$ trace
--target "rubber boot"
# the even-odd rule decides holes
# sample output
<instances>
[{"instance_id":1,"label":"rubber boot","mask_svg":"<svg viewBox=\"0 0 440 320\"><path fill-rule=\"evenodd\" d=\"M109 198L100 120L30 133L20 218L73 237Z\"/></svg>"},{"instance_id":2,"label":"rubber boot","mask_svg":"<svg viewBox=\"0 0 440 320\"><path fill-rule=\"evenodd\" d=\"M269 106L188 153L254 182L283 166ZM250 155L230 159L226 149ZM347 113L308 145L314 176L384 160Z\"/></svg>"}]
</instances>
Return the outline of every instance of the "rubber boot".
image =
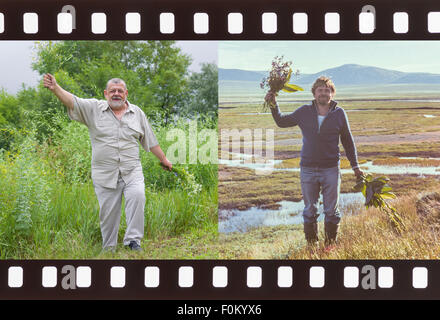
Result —
<instances>
[{"instance_id":1,"label":"rubber boot","mask_svg":"<svg viewBox=\"0 0 440 320\"><path fill-rule=\"evenodd\" d=\"M309 246L316 246L318 243L318 224L316 223L304 223L304 231L306 240Z\"/></svg>"},{"instance_id":2,"label":"rubber boot","mask_svg":"<svg viewBox=\"0 0 440 320\"><path fill-rule=\"evenodd\" d=\"M329 223L325 223L324 228L325 226L325 245L328 246L336 243L337 236L339 224Z\"/></svg>"}]
</instances>

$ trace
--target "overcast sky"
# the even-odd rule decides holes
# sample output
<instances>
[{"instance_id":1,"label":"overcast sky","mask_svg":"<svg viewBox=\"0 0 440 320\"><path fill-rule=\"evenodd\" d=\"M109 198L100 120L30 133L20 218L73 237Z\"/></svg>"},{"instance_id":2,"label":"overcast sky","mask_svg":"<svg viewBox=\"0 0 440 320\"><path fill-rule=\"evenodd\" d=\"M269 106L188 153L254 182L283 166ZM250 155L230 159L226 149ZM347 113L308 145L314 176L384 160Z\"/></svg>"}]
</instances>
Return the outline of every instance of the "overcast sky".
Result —
<instances>
[{"instance_id":1,"label":"overcast sky","mask_svg":"<svg viewBox=\"0 0 440 320\"><path fill-rule=\"evenodd\" d=\"M4 88L9 94L15 94L21 87L23 82L29 86L35 86L40 79L39 73L33 71L31 67L32 59L33 55L32 51L33 41L0 41L0 88ZM200 71L200 63L217 63L217 56L218 50L217 41L177 41L176 45L181 48L183 52L189 54L192 58L193 62L189 69L195 72Z\"/></svg>"},{"instance_id":2,"label":"overcast sky","mask_svg":"<svg viewBox=\"0 0 440 320\"><path fill-rule=\"evenodd\" d=\"M333 68L345 64L356 64L372 66L406 72L417 72L440 73L440 41L225 41L219 43L219 68L252 70L257 71L264 71L270 69L272 59L276 56L284 56L284 61L293 61L293 69L299 69L301 73L309 74L316 73L329 68Z\"/></svg>"}]
</instances>

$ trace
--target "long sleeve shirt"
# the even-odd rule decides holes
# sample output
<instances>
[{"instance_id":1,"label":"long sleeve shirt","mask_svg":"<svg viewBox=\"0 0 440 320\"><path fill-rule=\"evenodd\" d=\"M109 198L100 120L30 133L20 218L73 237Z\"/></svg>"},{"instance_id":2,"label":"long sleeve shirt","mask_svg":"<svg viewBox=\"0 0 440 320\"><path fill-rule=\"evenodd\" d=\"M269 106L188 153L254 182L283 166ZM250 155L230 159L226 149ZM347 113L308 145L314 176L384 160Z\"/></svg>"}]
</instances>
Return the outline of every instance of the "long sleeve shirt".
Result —
<instances>
[{"instance_id":1,"label":"long sleeve shirt","mask_svg":"<svg viewBox=\"0 0 440 320\"><path fill-rule=\"evenodd\" d=\"M354 170L359 167L357 157L357 153L346 113L342 108L338 107L336 101L331 101L330 109L320 126L318 122L318 115L316 103L314 100L311 105L303 105L291 113L286 114L282 114L277 106L271 109L273 118L278 126L284 128L298 125L301 130L303 138L303 145L301 151L301 157L300 166L328 168L340 165L340 158L339 141L341 141L351 166Z\"/></svg>"}]
</instances>

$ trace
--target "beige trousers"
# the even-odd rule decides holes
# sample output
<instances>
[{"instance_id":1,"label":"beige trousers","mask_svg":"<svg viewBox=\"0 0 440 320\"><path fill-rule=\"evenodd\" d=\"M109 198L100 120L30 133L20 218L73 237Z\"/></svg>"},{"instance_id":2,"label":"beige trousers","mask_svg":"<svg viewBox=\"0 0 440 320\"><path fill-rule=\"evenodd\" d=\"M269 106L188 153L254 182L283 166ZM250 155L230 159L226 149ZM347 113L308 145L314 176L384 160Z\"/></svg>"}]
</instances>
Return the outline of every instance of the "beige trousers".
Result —
<instances>
[{"instance_id":1,"label":"beige trousers","mask_svg":"<svg viewBox=\"0 0 440 320\"><path fill-rule=\"evenodd\" d=\"M122 195L125 199L126 230L123 241L124 245L128 245L132 241L136 241L139 245L144 233L144 223L145 193L145 188L143 175L128 184L119 176L116 189L112 189L94 184L95 192L98 199L100 210L99 216L100 218L100 225L103 241L102 245L104 249L108 249L116 247L118 238L118 233L121 215Z\"/></svg>"}]
</instances>

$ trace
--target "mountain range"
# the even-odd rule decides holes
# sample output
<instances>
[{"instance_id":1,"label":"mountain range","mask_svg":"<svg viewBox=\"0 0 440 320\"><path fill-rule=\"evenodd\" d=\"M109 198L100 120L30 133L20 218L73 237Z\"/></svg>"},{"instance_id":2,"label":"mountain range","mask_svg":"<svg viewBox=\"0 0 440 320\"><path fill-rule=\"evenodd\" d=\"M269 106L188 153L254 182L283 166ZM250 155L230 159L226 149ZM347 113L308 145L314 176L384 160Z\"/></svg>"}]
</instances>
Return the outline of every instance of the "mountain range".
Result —
<instances>
[{"instance_id":1,"label":"mountain range","mask_svg":"<svg viewBox=\"0 0 440 320\"><path fill-rule=\"evenodd\" d=\"M376 67L353 64L346 64L341 66L324 70L313 74L301 74L292 78L290 82L305 85L312 84L318 77L323 75L331 78L336 85L366 85L389 84L419 84L423 83L430 84L440 84L440 74L411 72L404 72L380 68ZM218 68L219 80L228 80L260 82L269 74L269 71L249 71L237 69L226 69Z\"/></svg>"}]
</instances>

